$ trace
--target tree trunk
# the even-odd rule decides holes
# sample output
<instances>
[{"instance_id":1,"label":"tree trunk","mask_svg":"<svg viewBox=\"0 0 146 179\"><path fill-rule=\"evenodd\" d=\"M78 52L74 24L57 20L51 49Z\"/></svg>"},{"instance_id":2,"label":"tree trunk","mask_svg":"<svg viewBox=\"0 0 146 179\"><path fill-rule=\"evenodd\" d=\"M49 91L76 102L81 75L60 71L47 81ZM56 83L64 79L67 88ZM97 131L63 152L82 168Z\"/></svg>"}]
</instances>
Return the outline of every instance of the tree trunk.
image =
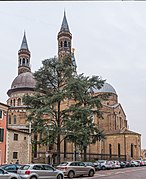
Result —
<instances>
[{"instance_id":1,"label":"tree trunk","mask_svg":"<svg viewBox=\"0 0 146 179\"><path fill-rule=\"evenodd\" d=\"M57 139L57 164L60 164L60 134L58 134Z\"/></svg>"},{"instance_id":2,"label":"tree trunk","mask_svg":"<svg viewBox=\"0 0 146 179\"><path fill-rule=\"evenodd\" d=\"M83 149L84 151L84 161L88 160L87 159L87 155L86 157L87 153L87 147L85 145Z\"/></svg>"}]
</instances>

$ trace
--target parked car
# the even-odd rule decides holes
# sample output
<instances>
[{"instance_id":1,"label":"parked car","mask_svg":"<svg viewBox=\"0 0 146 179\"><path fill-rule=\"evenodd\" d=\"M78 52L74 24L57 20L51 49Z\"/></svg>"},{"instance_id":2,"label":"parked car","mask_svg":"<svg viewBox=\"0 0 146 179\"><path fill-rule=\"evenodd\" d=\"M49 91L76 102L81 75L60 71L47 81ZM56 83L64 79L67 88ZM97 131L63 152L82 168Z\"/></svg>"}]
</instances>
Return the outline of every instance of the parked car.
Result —
<instances>
[{"instance_id":1,"label":"parked car","mask_svg":"<svg viewBox=\"0 0 146 179\"><path fill-rule=\"evenodd\" d=\"M138 162L140 166L144 166L145 164L143 160L136 160L136 162Z\"/></svg>"},{"instance_id":2,"label":"parked car","mask_svg":"<svg viewBox=\"0 0 146 179\"><path fill-rule=\"evenodd\" d=\"M14 173L17 173L17 170L23 165L17 164L3 164L5 165L1 165L0 168L4 169L6 171Z\"/></svg>"},{"instance_id":3,"label":"parked car","mask_svg":"<svg viewBox=\"0 0 146 179\"><path fill-rule=\"evenodd\" d=\"M132 167L131 162L129 161L124 161L124 162L126 165L126 167Z\"/></svg>"},{"instance_id":4,"label":"parked car","mask_svg":"<svg viewBox=\"0 0 146 179\"><path fill-rule=\"evenodd\" d=\"M94 162L82 162L87 166L91 166L95 168L95 172L96 171L101 169L101 167L100 163Z\"/></svg>"},{"instance_id":5,"label":"parked car","mask_svg":"<svg viewBox=\"0 0 146 179\"><path fill-rule=\"evenodd\" d=\"M0 169L0 179L21 179L19 175L14 173L10 173L6 171L1 168Z\"/></svg>"},{"instance_id":6,"label":"parked car","mask_svg":"<svg viewBox=\"0 0 146 179\"><path fill-rule=\"evenodd\" d=\"M120 166L121 168L125 168L126 167L126 163L122 161L120 161Z\"/></svg>"},{"instance_id":7,"label":"parked car","mask_svg":"<svg viewBox=\"0 0 146 179\"><path fill-rule=\"evenodd\" d=\"M120 163L118 160L115 160L113 161L114 165L115 170L116 169L121 168Z\"/></svg>"},{"instance_id":8,"label":"parked car","mask_svg":"<svg viewBox=\"0 0 146 179\"><path fill-rule=\"evenodd\" d=\"M140 163L136 162L138 161L133 160L131 161L130 162L132 167L136 167L140 166Z\"/></svg>"},{"instance_id":9,"label":"parked car","mask_svg":"<svg viewBox=\"0 0 146 179\"><path fill-rule=\"evenodd\" d=\"M64 179L64 175L62 171L58 170L51 166L47 164L25 164L27 165L23 165L20 169L18 169L17 173L19 174L22 179Z\"/></svg>"},{"instance_id":10,"label":"parked car","mask_svg":"<svg viewBox=\"0 0 146 179\"><path fill-rule=\"evenodd\" d=\"M99 164L100 162L101 168L102 170L109 169L113 169L115 165L114 165L113 161L103 160L98 160Z\"/></svg>"},{"instance_id":11,"label":"parked car","mask_svg":"<svg viewBox=\"0 0 146 179\"><path fill-rule=\"evenodd\" d=\"M68 178L73 178L77 176L86 175L90 177L93 177L95 173L95 168L91 166L86 166L83 162L77 161L74 161L70 162L64 162L57 166L57 170L58 169L64 172L64 175L70 177Z\"/></svg>"}]
</instances>

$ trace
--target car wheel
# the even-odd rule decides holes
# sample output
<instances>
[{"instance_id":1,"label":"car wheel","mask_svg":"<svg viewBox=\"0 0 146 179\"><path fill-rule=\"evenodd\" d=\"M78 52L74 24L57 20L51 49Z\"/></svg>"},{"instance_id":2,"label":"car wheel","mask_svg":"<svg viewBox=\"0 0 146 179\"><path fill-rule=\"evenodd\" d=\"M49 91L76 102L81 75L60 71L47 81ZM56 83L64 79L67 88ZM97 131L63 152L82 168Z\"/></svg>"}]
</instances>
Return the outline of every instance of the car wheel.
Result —
<instances>
[{"instance_id":1,"label":"car wheel","mask_svg":"<svg viewBox=\"0 0 146 179\"><path fill-rule=\"evenodd\" d=\"M29 179L37 179L37 177L35 176L33 176Z\"/></svg>"},{"instance_id":2,"label":"car wheel","mask_svg":"<svg viewBox=\"0 0 146 179\"><path fill-rule=\"evenodd\" d=\"M75 172L71 171L68 173L68 177L72 179L73 177L74 179L74 173Z\"/></svg>"},{"instance_id":3,"label":"car wheel","mask_svg":"<svg viewBox=\"0 0 146 179\"><path fill-rule=\"evenodd\" d=\"M102 166L101 169L104 170L107 168L104 166Z\"/></svg>"},{"instance_id":4,"label":"car wheel","mask_svg":"<svg viewBox=\"0 0 146 179\"><path fill-rule=\"evenodd\" d=\"M90 170L88 175L89 177L93 177L94 175L94 171L92 170Z\"/></svg>"},{"instance_id":5,"label":"car wheel","mask_svg":"<svg viewBox=\"0 0 146 179\"><path fill-rule=\"evenodd\" d=\"M63 175L59 174L57 177L57 179L63 179Z\"/></svg>"}]
</instances>

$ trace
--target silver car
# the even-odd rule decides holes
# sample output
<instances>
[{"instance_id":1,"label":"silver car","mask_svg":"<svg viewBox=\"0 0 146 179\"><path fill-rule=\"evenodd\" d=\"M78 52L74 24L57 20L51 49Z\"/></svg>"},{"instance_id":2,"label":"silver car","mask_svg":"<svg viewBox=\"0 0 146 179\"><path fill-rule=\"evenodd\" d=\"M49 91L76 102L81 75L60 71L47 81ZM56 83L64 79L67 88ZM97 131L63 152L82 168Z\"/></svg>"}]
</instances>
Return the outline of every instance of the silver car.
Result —
<instances>
[{"instance_id":1,"label":"silver car","mask_svg":"<svg viewBox=\"0 0 146 179\"><path fill-rule=\"evenodd\" d=\"M10 173L0 168L0 179L21 179L19 175L14 173Z\"/></svg>"},{"instance_id":2,"label":"silver car","mask_svg":"<svg viewBox=\"0 0 146 179\"><path fill-rule=\"evenodd\" d=\"M18 174L20 175L21 179L64 179L64 175L62 171L58 170L47 164L28 164L24 165L19 169L17 171Z\"/></svg>"},{"instance_id":3,"label":"silver car","mask_svg":"<svg viewBox=\"0 0 146 179\"><path fill-rule=\"evenodd\" d=\"M64 162L57 166L58 169L64 172L65 176L68 176L69 178L73 178L77 176L86 175L90 176L88 177L93 177L95 173L95 168L91 166L86 166L83 162L79 161L75 161L71 162Z\"/></svg>"}]
</instances>

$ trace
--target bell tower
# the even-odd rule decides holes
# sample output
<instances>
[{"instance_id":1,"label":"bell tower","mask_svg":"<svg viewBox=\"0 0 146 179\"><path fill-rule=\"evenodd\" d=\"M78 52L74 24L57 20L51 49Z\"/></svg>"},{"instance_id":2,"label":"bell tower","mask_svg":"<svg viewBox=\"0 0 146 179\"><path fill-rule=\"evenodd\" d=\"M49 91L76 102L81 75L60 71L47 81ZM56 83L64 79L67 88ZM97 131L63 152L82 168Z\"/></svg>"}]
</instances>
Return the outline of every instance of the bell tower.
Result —
<instances>
[{"instance_id":1,"label":"bell tower","mask_svg":"<svg viewBox=\"0 0 146 179\"><path fill-rule=\"evenodd\" d=\"M69 30L69 26L68 25L65 11L64 10L64 15L60 31L59 31L57 39L58 39L58 56L60 59L64 57L66 55L71 55L71 45L72 35Z\"/></svg>"},{"instance_id":2,"label":"bell tower","mask_svg":"<svg viewBox=\"0 0 146 179\"><path fill-rule=\"evenodd\" d=\"M31 72L30 63L30 51L29 51L27 42L25 32L24 33L24 34L21 46L19 51L18 52L18 75L22 73L29 72Z\"/></svg>"}]
</instances>

